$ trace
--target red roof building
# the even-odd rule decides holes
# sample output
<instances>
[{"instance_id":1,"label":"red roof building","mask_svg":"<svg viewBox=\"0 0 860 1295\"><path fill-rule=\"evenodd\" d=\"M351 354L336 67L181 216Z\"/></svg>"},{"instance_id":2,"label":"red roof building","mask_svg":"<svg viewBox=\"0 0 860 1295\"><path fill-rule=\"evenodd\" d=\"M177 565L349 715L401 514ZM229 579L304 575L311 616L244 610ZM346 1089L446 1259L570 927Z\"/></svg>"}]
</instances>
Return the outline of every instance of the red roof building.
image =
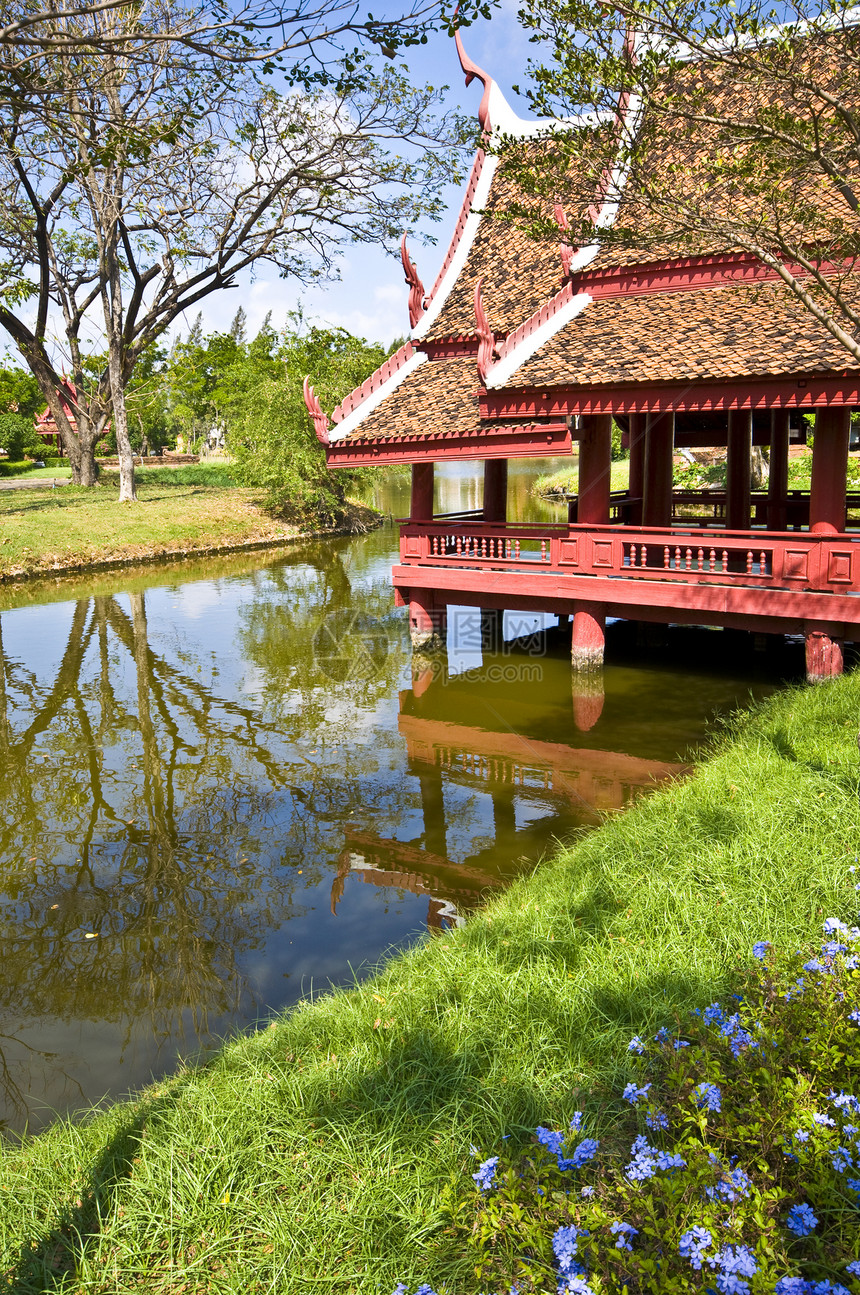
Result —
<instances>
[{"instance_id":1,"label":"red roof building","mask_svg":"<svg viewBox=\"0 0 860 1295\"><path fill-rule=\"evenodd\" d=\"M860 533L845 486L851 412L860 408L860 363L836 342L766 264L740 251L676 256L603 247L600 233L616 220L622 184L606 185L590 209L593 242L576 250L565 242L565 214L558 208L559 245L534 241L493 216L511 197L496 155L478 150L451 245L429 292L402 244L413 336L327 418L306 379L305 398L330 467L403 463L412 465L412 513L401 531L401 558L392 573L398 600L409 607L413 643L426 646L443 635L447 605L543 611L571 617L573 667L586 672L601 667L606 616L664 623L694 623L805 636L810 679L841 673L843 642L860 640ZM568 522L541 526L510 524L506 515L507 459L570 453L578 441L580 487ZM458 519L433 516L433 464L450 459L485 460L482 515ZM724 493L702 492L693 518L672 489L674 448L725 445L729 476ZM542 125L518 119L491 78L469 61L457 39L467 83L477 77L484 88L479 114L483 131L528 140ZM790 422L802 412L816 416L810 493L788 492L787 473ZM623 494L609 493L612 418L624 431L630 449L630 484ZM750 491L751 445L770 447L770 479L766 494ZM636 104L619 103L621 128L635 130Z\"/></svg>"}]
</instances>

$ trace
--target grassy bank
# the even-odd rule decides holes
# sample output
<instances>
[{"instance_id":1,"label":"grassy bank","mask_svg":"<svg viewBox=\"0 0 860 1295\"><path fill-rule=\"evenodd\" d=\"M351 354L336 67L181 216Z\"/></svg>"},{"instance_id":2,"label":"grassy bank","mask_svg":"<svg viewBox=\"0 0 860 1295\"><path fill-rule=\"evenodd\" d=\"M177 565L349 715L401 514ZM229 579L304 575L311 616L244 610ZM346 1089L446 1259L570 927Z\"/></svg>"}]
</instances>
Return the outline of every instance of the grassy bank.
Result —
<instances>
[{"instance_id":1,"label":"grassy bank","mask_svg":"<svg viewBox=\"0 0 860 1295\"><path fill-rule=\"evenodd\" d=\"M578 462L574 462L568 467L562 468L554 473L537 477L531 492L541 497L553 497L574 494L578 491ZM629 459L612 461L610 473L610 489L614 491L627 488L629 479Z\"/></svg>"},{"instance_id":2,"label":"grassy bank","mask_svg":"<svg viewBox=\"0 0 860 1295\"><path fill-rule=\"evenodd\" d=\"M227 466L202 464L173 468L141 468L136 473L139 501L135 504L119 504L117 497L118 477L115 471L103 470L99 487L86 489L69 486L50 491L0 491L0 581L121 563L288 541L299 534L298 528L263 513L258 491L237 489Z\"/></svg>"},{"instance_id":3,"label":"grassy bank","mask_svg":"<svg viewBox=\"0 0 860 1295\"><path fill-rule=\"evenodd\" d=\"M691 779L648 797L521 881L462 929L423 943L355 990L324 996L228 1047L203 1070L184 1073L82 1124L62 1124L0 1157L0 1268L9 1291L388 1292L399 1279L470 1292L477 1289L451 1230L451 1187L474 1169L469 1143L490 1149L509 1134L512 1149L541 1123L564 1128L573 1111L632 1077L627 1042L730 990L756 939L787 947L820 931L822 916L847 907L846 864L857 852L860 673L816 689L785 691L737 721Z\"/></svg>"}]
</instances>

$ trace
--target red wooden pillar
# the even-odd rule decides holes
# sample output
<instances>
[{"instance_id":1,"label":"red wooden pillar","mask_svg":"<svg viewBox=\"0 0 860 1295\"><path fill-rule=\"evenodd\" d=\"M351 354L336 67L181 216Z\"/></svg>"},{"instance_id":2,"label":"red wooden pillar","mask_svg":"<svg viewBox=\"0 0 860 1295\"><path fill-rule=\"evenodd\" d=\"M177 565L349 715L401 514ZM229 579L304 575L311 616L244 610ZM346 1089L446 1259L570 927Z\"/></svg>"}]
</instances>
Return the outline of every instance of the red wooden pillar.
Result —
<instances>
[{"instance_id":1,"label":"red wooden pillar","mask_svg":"<svg viewBox=\"0 0 860 1295\"><path fill-rule=\"evenodd\" d=\"M752 410L731 410L728 417L727 460L727 486L726 527L731 530L750 530L750 463L752 443Z\"/></svg>"},{"instance_id":2,"label":"red wooden pillar","mask_svg":"<svg viewBox=\"0 0 860 1295\"><path fill-rule=\"evenodd\" d=\"M604 685L602 672L585 673L576 672L572 673L572 705L574 725L579 732L587 732L600 720L604 705Z\"/></svg>"},{"instance_id":3,"label":"red wooden pillar","mask_svg":"<svg viewBox=\"0 0 860 1295\"><path fill-rule=\"evenodd\" d=\"M818 533L840 533L845 530L846 514L846 479L850 426L850 410L846 408L830 408L817 411L816 416L812 461L812 473L810 497L810 531Z\"/></svg>"},{"instance_id":4,"label":"red wooden pillar","mask_svg":"<svg viewBox=\"0 0 860 1295\"><path fill-rule=\"evenodd\" d=\"M642 525L643 497L645 473L646 415L640 413L630 414L629 423L629 485L628 490L631 500L638 501L631 504L628 516L629 522L633 525Z\"/></svg>"},{"instance_id":5,"label":"red wooden pillar","mask_svg":"<svg viewBox=\"0 0 860 1295\"><path fill-rule=\"evenodd\" d=\"M818 683L841 675L843 671L843 653L842 642L833 635L834 627L829 625L820 627L806 627L805 636L806 677L808 683Z\"/></svg>"},{"instance_id":6,"label":"red wooden pillar","mask_svg":"<svg viewBox=\"0 0 860 1295\"><path fill-rule=\"evenodd\" d=\"M670 527L672 519L672 488L674 432L674 413L647 414L645 446L643 517L643 526Z\"/></svg>"},{"instance_id":7,"label":"red wooden pillar","mask_svg":"<svg viewBox=\"0 0 860 1295\"><path fill-rule=\"evenodd\" d=\"M484 460L483 518L485 522L503 524L507 521L508 460L504 459Z\"/></svg>"},{"instance_id":8,"label":"red wooden pillar","mask_svg":"<svg viewBox=\"0 0 860 1295\"><path fill-rule=\"evenodd\" d=\"M434 498L434 463L428 463L412 464L410 521L429 521L433 518Z\"/></svg>"},{"instance_id":9,"label":"red wooden pillar","mask_svg":"<svg viewBox=\"0 0 860 1295\"><path fill-rule=\"evenodd\" d=\"M577 604L574 611L571 644L571 664L574 671L581 673L588 673L601 670L603 666L605 634L605 610L603 604Z\"/></svg>"},{"instance_id":10,"label":"red wooden pillar","mask_svg":"<svg viewBox=\"0 0 860 1295\"><path fill-rule=\"evenodd\" d=\"M788 410L773 410L771 418L770 453L768 489L767 516L767 527L769 531L785 531L787 524L788 456L790 435L789 428L790 415Z\"/></svg>"},{"instance_id":11,"label":"red wooden pillar","mask_svg":"<svg viewBox=\"0 0 860 1295\"><path fill-rule=\"evenodd\" d=\"M578 506L577 520L581 524L604 524L609 523L612 419L610 414L582 416L580 423Z\"/></svg>"}]
</instances>

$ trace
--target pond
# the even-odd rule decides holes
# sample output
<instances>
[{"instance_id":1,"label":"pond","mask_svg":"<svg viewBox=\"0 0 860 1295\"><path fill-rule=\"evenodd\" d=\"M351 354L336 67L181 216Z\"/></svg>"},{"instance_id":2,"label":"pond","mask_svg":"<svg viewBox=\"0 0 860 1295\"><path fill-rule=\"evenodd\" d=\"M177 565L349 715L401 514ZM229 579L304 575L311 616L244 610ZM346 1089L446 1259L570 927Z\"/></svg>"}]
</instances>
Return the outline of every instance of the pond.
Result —
<instances>
[{"instance_id":1,"label":"pond","mask_svg":"<svg viewBox=\"0 0 860 1295\"><path fill-rule=\"evenodd\" d=\"M482 654L478 618L466 608L454 616L447 667L413 676L405 613L395 609L388 573L397 551L397 531L390 524L365 536L302 544L277 552L13 588L0 592L0 741L3 759L0 900L3 976L0 1009L0 1119L8 1130L36 1129L59 1113L134 1089L280 1008L350 981L391 950L462 919L489 894L535 866L546 851L684 767L714 719L800 671L800 654L790 644L778 655L730 653L727 633L677 629L662 646L640 642L632 626L612 626L603 695L577 695L555 618L506 620L506 650ZM473 465L457 465L440 479L438 512L478 506L479 488ZM532 499L528 488L540 464L512 465L511 496L520 520L550 519L558 512ZM408 480L395 478L378 498L387 515L407 512Z\"/></svg>"}]
</instances>

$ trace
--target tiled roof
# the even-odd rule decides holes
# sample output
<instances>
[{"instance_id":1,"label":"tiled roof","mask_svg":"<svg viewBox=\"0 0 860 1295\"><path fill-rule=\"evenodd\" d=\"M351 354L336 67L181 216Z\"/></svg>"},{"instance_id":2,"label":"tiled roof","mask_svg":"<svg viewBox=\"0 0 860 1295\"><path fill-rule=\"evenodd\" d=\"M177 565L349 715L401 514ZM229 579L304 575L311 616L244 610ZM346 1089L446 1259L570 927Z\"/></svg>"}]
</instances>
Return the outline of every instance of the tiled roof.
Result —
<instances>
[{"instance_id":1,"label":"tiled roof","mask_svg":"<svg viewBox=\"0 0 860 1295\"><path fill-rule=\"evenodd\" d=\"M606 384L741 378L799 373L857 371L860 365L821 325L784 285L769 283L758 286L735 286L705 290L633 295L595 301L520 367L509 381L512 387ZM860 284L852 293L855 304L860 304Z\"/></svg>"},{"instance_id":2,"label":"tiled roof","mask_svg":"<svg viewBox=\"0 0 860 1295\"><path fill-rule=\"evenodd\" d=\"M475 355L426 363L409 375L345 440L398 436L412 436L444 431L449 432L469 432L480 426L478 395L479 384Z\"/></svg>"},{"instance_id":3,"label":"tiled roof","mask_svg":"<svg viewBox=\"0 0 860 1295\"><path fill-rule=\"evenodd\" d=\"M536 241L507 221L497 217L516 197L516 191L499 169L494 176L481 222L461 273L439 316L428 333L430 339L474 334L476 325L473 302L476 281L483 279L483 299L490 323L495 332L504 334L512 330L562 286L562 271L558 245Z\"/></svg>"}]
</instances>

